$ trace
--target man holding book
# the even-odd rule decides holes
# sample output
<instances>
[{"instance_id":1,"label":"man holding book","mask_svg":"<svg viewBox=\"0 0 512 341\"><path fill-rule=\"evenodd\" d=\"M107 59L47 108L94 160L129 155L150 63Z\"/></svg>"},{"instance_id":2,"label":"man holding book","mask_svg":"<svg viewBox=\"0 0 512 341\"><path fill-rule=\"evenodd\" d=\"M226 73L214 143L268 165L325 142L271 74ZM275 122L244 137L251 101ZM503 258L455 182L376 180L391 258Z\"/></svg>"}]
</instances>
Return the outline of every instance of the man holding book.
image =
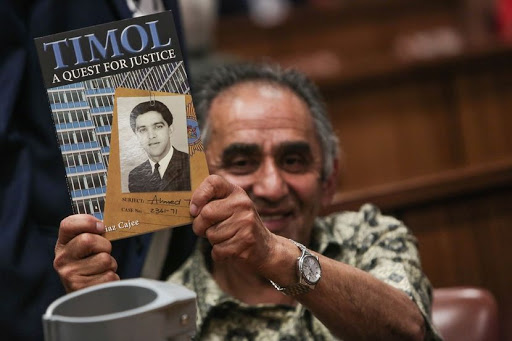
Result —
<instances>
[{"instance_id":1,"label":"man holding book","mask_svg":"<svg viewBox=\"0 0 512 341\"><path fill-rule=\"evenodd\" d=\"M431 287L421 268L414 237L400 221L383 215L373 205L365 205L357 212L345 212L319 217L320 209L329 204L335 192L339 158L336 138L316 88L301 74L266 65L243 64L217 69L205 81L195 99L199 116L205 116L203 139L211 175L193 192L190 208L194 231L200 238L195 253L168 279L196 291L198 308L197 339L203 339L314 340L346 339L396 340L400 339L439 340L430 320ZM77 215L64 219L61 226L54 265L68 291L116 279L116 261L110 255L110 242L101 236L104 225L91 216Z\"/></svg>"}]
</instances>

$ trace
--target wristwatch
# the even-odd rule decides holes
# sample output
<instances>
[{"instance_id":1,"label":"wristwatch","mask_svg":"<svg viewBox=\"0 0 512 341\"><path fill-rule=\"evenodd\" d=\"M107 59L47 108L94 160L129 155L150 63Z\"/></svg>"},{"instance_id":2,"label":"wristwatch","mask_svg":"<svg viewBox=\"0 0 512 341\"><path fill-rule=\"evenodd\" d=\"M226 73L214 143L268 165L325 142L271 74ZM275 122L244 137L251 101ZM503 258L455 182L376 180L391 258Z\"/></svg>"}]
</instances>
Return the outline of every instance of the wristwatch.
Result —
<instances>
[{"instance_id":1,"label":"wristwatch","mask_svg":"<svg viewBox=\"0 0 512 341\"><path fill-rule=\"evenodd\" d=\"M300 250L301 254L297 259L297 273L299 280L298 282L285 288L282 287L270 280L273 286L279 291L290 296L297 296L306 293L315 288L321 277L321 268L318 257L310 253L306 247L300 243L290 239Z\"/></svg>"}]
</instances>

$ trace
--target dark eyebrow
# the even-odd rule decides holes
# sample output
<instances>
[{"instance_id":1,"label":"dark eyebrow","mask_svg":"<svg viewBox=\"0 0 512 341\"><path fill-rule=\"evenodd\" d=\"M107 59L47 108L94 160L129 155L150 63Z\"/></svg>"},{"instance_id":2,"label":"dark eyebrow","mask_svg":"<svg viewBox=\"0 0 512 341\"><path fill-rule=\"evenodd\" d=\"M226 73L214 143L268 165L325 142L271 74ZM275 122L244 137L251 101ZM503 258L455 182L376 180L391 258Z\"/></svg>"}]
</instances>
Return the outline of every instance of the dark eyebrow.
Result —
<instances>
[{"instance_id":1,"label":"dark eyebrow","mask_svg":"<svg viewBox=\"0 0 512 341\"><path fill-rule=\"evenodd\" d=\"M233 143L224 149L222 155L222 162L225 163L230 160L234 157L240 155L249 155L262 154L259 146L255 144Z\"/></svg>"},{"instance_id":2,"label":"dark eyebrow","mask_svg":"<svg viewBox=\"0 0 512 341\"><path fill-rule=\"evenodd\" d=\"M151 126L154 126L158 124L164 124L165 126L166 122L166 121L162 119L161 121L157 121L157 122L151 124ZM143 127L146 127L146 125L142 125L138 126L136 124L136 129Z\"/></svg>"},{"instance_id":3,"label":"dark eyebrow","mask_svg":"<svg viewBox=\"0 0 512 341\"><path fill-rule=\"evenodd\" d=\"M225 164L235 157L239 155L251 155L255 156L261 154L261 149L259 145L255 144L233 143L224 149L222 156L222 162ZM298 153L303 155L312 156L311 147L309 143L301 141L292 141L288 142L284 142L277 147L276 154L294 153Z\"/></svg>"},{"instance_id":4,"label":"dark eyebrow","mask_svg":"<svg viewBox=\"0 0 512 341\"><path fill-rule=\"evenodd\" d=\"M298 153L306 155L312 155L311 147L309 143L301 141L291 141L289 142L285 142L278 146L277 151L276 149L277 154L290 153Z\"/></svg>"}]
</instances>

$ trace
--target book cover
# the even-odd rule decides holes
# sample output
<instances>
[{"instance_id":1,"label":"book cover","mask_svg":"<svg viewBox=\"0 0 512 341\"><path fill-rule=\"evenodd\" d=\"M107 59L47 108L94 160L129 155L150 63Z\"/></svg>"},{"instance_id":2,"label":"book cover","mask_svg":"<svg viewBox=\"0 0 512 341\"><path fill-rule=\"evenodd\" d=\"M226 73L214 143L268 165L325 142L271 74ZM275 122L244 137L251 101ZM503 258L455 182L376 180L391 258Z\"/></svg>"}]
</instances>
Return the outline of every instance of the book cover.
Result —
<instances>
[{"instance_id":1,"label":"book cover","mask_svg":"<svg viewBox=\"0 0 512 341\"><path fill-rule=\"evenodd\" d=\"M106 228L105 237L112 240L128 237L169 227L185 225L192 221L189 211L191 193L208 174L203 147L190 93L189 85L171 11L118 21L60 33L35 39L36 45L59 145L62 155L74 213L91 214L104 221Z\"/></svg>"}]
</instances>

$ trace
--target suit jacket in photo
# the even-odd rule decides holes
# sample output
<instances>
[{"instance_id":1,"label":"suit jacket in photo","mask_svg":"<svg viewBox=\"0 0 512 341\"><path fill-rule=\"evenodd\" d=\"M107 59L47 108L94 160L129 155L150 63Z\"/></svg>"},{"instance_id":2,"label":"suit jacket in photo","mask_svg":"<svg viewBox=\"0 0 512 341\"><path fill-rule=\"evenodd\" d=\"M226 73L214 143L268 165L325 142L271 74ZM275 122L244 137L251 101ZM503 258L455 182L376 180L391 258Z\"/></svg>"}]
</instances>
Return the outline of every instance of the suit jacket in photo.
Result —
<instances>
[{"instance_id":1,"label":"suit jacket in photo","mask_svg":"<svg viewBox=\"0 0 512 341\"><path fill-rule=\"evenodd\" d=\"M157 188L153 187L151 179L152 177L152 168L149 160L147 160L129 172L128 187L130 192L153 192L176 191L188 191L191 189L190 180L190 166L189 155L176 149L173 146L173 154L171 159L159 185Z\"/></svg>"}]
</instances>

